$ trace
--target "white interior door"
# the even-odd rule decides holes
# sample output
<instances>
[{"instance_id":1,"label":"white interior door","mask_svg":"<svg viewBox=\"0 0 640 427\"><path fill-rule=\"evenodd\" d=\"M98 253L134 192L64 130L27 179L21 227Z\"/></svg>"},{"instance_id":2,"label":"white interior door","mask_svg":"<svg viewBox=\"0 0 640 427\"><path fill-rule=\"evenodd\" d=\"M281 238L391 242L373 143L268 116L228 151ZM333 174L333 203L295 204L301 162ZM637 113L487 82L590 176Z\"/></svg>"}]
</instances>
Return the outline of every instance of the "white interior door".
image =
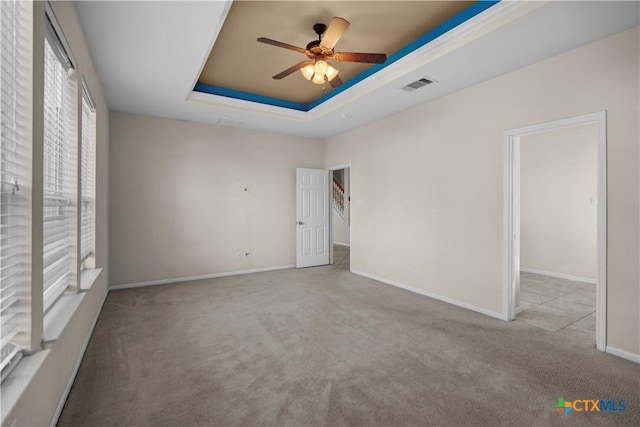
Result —
<instances>
[{"instance_id":1,"label":"white interior door","mask_svg":"<svg viewBox=\"0 0 640 427\"><path fill-rule=\"evenodd\" d=\"M329 171L320 169L312 169L296 168L297 194L297 219L296 223L297 233L297 255L296 262L297 268L324 265L329 264Z\"/></svg>"}]
</instances>

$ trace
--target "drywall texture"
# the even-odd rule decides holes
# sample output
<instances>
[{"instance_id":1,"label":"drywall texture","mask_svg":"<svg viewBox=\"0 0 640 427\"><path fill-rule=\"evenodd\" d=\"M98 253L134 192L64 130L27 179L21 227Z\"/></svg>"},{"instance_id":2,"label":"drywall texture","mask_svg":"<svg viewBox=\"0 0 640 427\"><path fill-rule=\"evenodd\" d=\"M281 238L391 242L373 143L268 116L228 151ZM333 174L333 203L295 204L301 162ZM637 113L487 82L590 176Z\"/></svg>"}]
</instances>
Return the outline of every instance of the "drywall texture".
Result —
<instances>
[{"instance_id":1,"label":"drywall texture","mask_svg":"<svg viewBox=\"0 0 640 427\"><path fill-rule=\"evenodd\" d=\"M88 338L94 320L99 312L107 292L108 272L108 155L109 135L108 131L109 111L74 7L73 2L50 2L51 6L77 63L78 71L86 81L96 104L97 124L96 173L96 267L104 269L92 287L86 294L77 310L58 340L46 346L51 351L10 414L1 414L10 423L14 422L19 426L47 426L55 422L56 411L61 411L66 388L72 379L74 368L80 364L82 346ZM43 65L45 2L34 2L34 68L42 70ZM35 106L42 105L42 91L34 91L34 116L39 117ZM34 135L42 135L42 121L34 120ZM41 234L35 229L33 239L42 239ZM34 87L42 87L43 81L34 81ZM35 72L35 80L43 78L41 72ZM34 171L34 179L41 178L41 172Z\"/></svg>"},{"instance_id":2,"label":"drywall texture","mask_svg":"<svg viewBox=\"0 0 640 427\"><path fill-rule=\"evenodd\" d=\"M607 109L608 141L608 301L607 345L635 354L640 354L639 271L639 106L639 31L635 28L534 64L327 140L325 165L352 163L352 222L351 269L405 284L496 313L502 313L503 279L503 215L504 131L511 129ZM433 74L435 80L447 78Z\"/></svg>"},{"instance_id":3,"label":"drywall texture","mask_svg":"<svg viewBox=\"0 0 640 427\"><path fill-rule=\"evenodd\" d=\"M115 285L290 265L295 264L295 167L323 168L323 141L233 128L111 112L111 152L110 221L110 283ZM238 257L243 252L256 253L253 258Z\"/></svg>"},{"instance_id":4,"label":"drywall texture","mask_svg":"<svg viewBox=\"0 0 640 427\"><path fill-rule=\"evenodd\" d=\"M597 221L597 128L596 124L585 124L520 137L520 215L521 239L520 266L524 268L569 275L595 280L597 275L596 255Z\"/></svg>"}]
</instances>

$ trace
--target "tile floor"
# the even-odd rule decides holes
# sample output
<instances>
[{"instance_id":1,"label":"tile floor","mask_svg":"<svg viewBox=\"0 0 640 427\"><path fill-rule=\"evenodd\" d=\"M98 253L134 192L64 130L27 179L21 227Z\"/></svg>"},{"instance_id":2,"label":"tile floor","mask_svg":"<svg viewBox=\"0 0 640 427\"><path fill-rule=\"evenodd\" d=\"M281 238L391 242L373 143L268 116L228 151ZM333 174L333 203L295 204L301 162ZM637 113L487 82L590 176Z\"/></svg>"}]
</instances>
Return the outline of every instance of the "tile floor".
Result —
<instances>
[{"instance_id":1,"label":"tile floor","mask_svg":"<svg viewBox=\"0 0 640 427\"><path fill-rule=\"evenodd\" d=\"M350 248L346 246L338 245L334 244L333 248L334 252L334 267L350 271Z\"/></svg>"},{"instance_id":2,"label":"tile floor","mask_svg":"<svg viewBox=\"0 0 640 427\"><path fill-rule=\"evenodd\" d=\"M596 297L596 286L593 284L562 279L536 274L522 272L520 278L520 303L521 311L516 318L534 326L542 328L561 335L566 335L595 342L596 317L595 313Z\"/></svg>"}]
</instances>

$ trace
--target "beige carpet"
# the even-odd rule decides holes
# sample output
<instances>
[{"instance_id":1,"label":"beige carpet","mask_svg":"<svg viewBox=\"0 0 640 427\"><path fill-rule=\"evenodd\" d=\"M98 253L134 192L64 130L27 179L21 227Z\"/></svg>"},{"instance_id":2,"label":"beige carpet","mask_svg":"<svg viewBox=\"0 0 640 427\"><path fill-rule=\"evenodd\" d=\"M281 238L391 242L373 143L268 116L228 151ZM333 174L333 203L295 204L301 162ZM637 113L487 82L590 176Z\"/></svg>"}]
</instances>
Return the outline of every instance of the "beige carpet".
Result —
<instances>
[{"instance_id":1,"label":"beige carpet","mask_svg":"<svg viewBox=\"0 0 640 427\"><path fill-rule=\"evenodd\" d=\"M110 292L59 422L59 426L414 426L439 425L463 426L524 425L640 425L640 366L595 350L589 341L555 335L520 321L508 323L379 283L334 267L306 268ZM583 399L626 400L626 412L569 412L566 416L553 408L560 396L566 400Z\"/></svg>"}]
</instances>

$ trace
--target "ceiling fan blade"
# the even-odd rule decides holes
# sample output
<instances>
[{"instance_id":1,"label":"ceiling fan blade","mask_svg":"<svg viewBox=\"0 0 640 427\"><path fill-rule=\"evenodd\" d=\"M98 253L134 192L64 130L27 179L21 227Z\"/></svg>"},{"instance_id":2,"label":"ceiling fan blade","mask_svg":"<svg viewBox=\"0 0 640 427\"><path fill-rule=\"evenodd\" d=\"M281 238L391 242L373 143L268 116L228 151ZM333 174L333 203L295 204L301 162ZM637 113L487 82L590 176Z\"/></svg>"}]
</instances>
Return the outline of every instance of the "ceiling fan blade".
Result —
<instances>
[{"instance_id":1,"label":"ceiling fan blade","mask_svg":"<svg viewBox=\"0 0 640 427\"><path fill-rule=\"evenodd\" d=\"M281 79L308 65L313 63L313 61L311 60L307 60L299 63L289 68L274 76L273 75L273 79Z\"/></svg>"},{"instance_id":2,"label":"ceiling fan blade","mask_svg":"<svg viewBox=\"0 0 640 427\"><path fill-rule=\"evenodd\" d=\"M350 24L347 20L338 17L334 17L329 25L323 38L320 45L327 49L333 49L344 33Z\"/></svg>"},{"instance_id":3,"label":"ceiling fan blade","mask_svg":"<svg viewBox=\"0 0 640 427\"><path fill-rule=\"evenodd\" d=\"M343 83L339 76L336 76L329 82L332 87L332 88L336 88L342 85Z\"/></svg>"},{"instance_id":4,"label":"ceiling fan blade","mask_svg":"<svg viewBox=\"0 0 640 427\"><path fill-rule=\"evenodd\" d=\"M353 62L366 63L381 64L385 62L387 57L386 54L376 53L365 53L343 52L339 52L334 54L333 58L338 61L345 62Z\"/></svg>"},{"instance_id":5,"label":"ceiling fan blade","mask_svg":"<svg viewBox=\"0 0 640 427\"><path fill-rule=\"evenodd\" d=\"M291 50L301 53L306 53L306 50L302 48L281 42L267 38L263 37L261 37L256 40L259 42Z\"/></svg>"}]
</instances>

